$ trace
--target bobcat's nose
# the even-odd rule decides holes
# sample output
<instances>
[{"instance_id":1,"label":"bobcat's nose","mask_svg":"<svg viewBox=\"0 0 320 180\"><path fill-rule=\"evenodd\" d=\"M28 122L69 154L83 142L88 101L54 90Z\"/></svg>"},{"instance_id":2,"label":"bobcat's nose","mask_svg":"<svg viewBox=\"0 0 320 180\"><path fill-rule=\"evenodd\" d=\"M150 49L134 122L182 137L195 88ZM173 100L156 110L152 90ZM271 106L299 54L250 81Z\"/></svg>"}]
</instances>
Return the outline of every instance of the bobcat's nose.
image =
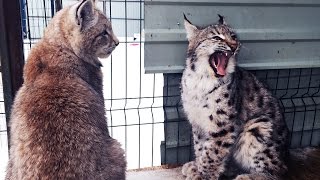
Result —
<instances>
[{"instance_id":1,"label":"bobcat's nose","mask_svg":"<svg viewBox=\"0 0 320 180\"><path fill-rule=\"evenodd\" d=\"M225 42L229 45L227 46L230 46L233 52L237 47L238 45L237 41L233 40Z\"/></svg>"},{"instance_id":2,"label":"bobcat's nose","mask_svg":"<svg viewBox=\"0 0 320 180\"><path fill-rule=\"evenodd\" d=\"M115 39L113 40L115 45L118 46L119 44L119 40L117 39Z\"/></svg>"}]
</instances>

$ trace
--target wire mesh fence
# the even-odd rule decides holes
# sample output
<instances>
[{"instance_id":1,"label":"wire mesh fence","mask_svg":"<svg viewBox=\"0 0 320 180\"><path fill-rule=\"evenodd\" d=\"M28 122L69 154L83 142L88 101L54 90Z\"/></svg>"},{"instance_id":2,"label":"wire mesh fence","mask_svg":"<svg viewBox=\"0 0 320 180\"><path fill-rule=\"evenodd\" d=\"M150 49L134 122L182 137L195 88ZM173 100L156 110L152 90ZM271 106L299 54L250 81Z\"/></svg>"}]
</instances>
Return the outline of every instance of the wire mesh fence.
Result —
<instances>
[{"instance_id":1,"label":"wire mesh fence","mask_svg":"<svg viewBox=\"0 0 320 180\"><path fill-rule=\"evenodd\" d=\"M318 147L320 146L320 68L308 68L304 69L294 69L266 70L252 71L261 81L265 83L272 92L279 100L284 117L290 132L290 147L295 148L311 146ZM189 161L193 159L193 153L191 127L187 121L182 108L181 100L179 91L180 91L181 74L164 74L164 91L165 133L165 139L162 144L162 164L180 164Z\"/></svg>"},{"instance_id":2,"label":"wire mesh fence","mask_svg":"<svg viewBox=\"0 0 320 180\"><path fill-rule=\"evenodd\" d=\"M190 132L191 128L186 119L182 109L180 94L180 82L181 74L144 74L144 39L143 35L144 23L144 1L134 0L127 1L119 0L105 0L97 2L97 7L105 13L112 22L114 32L119 37L120 43L109 59L101 59L103 65L102 69L104 76L104 94L109 128L111 136L118 140L125 150L128 163L128 169L133 169L156 166L163 164L180 164L193 159L192 137ZM256 76L267 84L273 92L280 100L287 124L290 130L291 147L314 146L320 146L320 68L315 68L305 69L270 70L253 71ZM21 13L24 37L24 50L26 59L31 47L43 36L43 30L52 18L58 6L54 0L22 0ZM77 0L65 0L61 2L63 7L74 4ZM0 123L1 133L5 133L5 116ZM2 140L3 145L7 147L6 141Z\"/></svg>"}]
</instances>

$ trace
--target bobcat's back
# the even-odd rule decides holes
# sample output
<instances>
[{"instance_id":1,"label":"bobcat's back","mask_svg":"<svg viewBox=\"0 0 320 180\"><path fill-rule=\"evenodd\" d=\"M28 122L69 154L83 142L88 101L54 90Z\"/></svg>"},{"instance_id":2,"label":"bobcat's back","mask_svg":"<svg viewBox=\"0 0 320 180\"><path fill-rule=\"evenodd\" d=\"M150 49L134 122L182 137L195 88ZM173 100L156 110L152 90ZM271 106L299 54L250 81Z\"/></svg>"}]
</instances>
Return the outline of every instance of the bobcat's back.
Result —
<instances>
[{"instance_id":1,"label":"bobcat's back","mask_svg":"<svg viewBox=\"0 0 320 180\"><path fill-rule=\"evenodd\" d=\"M10 157L7 172L6 179L10 180L21 179L125 179L126 164L123 150L118 142L109 136L105 115L104 102L102 91L102 81L101 64L98 57L108 57L119 42L112 31L111 24L103 14L94 7L94 3L90 0L85 0L74 5L61 10L52 20L47 28L44 37L31 49L24 71L24 84L18 92L13 105L11 117L11 137Z\"/></svg>"}]
</instances>

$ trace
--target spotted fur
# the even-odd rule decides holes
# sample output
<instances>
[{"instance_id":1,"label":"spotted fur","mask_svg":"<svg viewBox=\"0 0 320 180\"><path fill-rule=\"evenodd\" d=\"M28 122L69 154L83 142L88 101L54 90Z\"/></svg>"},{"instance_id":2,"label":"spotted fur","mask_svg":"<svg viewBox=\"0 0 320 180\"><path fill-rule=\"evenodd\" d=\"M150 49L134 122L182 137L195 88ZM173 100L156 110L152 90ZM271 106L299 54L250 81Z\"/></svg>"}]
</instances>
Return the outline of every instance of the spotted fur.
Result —
<instances>
[{"instance_id":1,"label":"spotted fur","mask_svg":"<svg viewBox=\"0 0 320 180\"><path fill-rule=\"evenodd\" d=\"M192 25L190 21L185 18L185 26L189 43L187 54L186 68L183 73L182 82L182 100L184 109L193 130L193 136L196 159L184 165L182 172L186 177L186 179L218 179L226 176L238 179L271 179L279 177L286 172L286 166L284 163L284 157L286 153L287 136L288 131L286 126L277 101L265 87L262 83L258 81L254 75L236 66L236 56L240 47L240 43L236 36L236 34L225 22L221 16L219 23L202 28ZM225 68L226 74L222 76L217 73L217 69L210 59L211 56L218 51L223 53L227 52L232 54L229 58ZM234 173L228 173L230 169L239 169Z\"/></svg>"}]
</instances>

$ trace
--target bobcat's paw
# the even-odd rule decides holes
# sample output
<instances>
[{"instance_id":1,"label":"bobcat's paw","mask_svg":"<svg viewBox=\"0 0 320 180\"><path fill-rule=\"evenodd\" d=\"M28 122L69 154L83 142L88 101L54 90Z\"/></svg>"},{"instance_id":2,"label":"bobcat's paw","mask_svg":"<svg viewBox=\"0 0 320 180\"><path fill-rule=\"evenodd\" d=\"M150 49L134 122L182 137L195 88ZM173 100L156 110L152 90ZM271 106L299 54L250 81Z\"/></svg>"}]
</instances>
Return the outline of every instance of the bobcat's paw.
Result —
<instances>
[{"instance_id":1,"label":"bobcat's paw","mask_svg":"<svg viewBox=\"0 0 320 180\"><path fill-rule=\"evenodd\" d=\"M243 175L239 175L233 180L254 180L252 179L251 178L250 176L246 174L241 174Z\"/></svg>"},{"instance_id":2,"label":"bobcat's paw","mask_svg":"<svg viewBox=\"0 0 320 180\"><path fill-rule=\"evenodd\" d=\"M182 173L185 177L186 175L186 180L202 180L202 178L194 161L190 161L192 162L189 162L183 165L182 169Z\"/></svg>"},{"instance_id":3,"label":"bobcat's paw","mask_svg":"<svg viewBox=\"0 0 320 180\"><path fill-rule=\"evenodd\" d=\"M186 177L186 180L202 180L201 176L199 175L193 175L195 176L190 176Z\"/></svg>"},{"instance_id":4,"label":"bobcat's paw","mask_svg":"<svg viewBox=\"0 0 320 180\"><path fill-rule=\"evenodd\" d=\"M267 175L266 174L258 173L255 173L251 174L243 174L239 175L234 179L237 180L275 180L275 178Z\"/></svg>"},{"instance_id":5,"label":"bobcat's paw","mask_svg":"<svg viewBox=\"0 0 320 180\"><path fill-rule=\"evenodd\" d=\"M185 176L189 176L191 174L195 174L197 171L197 167L194 161L190 161L192 162L189 162L183 165L182 170L182 174Z\"/></svg>"}]
</instances>

